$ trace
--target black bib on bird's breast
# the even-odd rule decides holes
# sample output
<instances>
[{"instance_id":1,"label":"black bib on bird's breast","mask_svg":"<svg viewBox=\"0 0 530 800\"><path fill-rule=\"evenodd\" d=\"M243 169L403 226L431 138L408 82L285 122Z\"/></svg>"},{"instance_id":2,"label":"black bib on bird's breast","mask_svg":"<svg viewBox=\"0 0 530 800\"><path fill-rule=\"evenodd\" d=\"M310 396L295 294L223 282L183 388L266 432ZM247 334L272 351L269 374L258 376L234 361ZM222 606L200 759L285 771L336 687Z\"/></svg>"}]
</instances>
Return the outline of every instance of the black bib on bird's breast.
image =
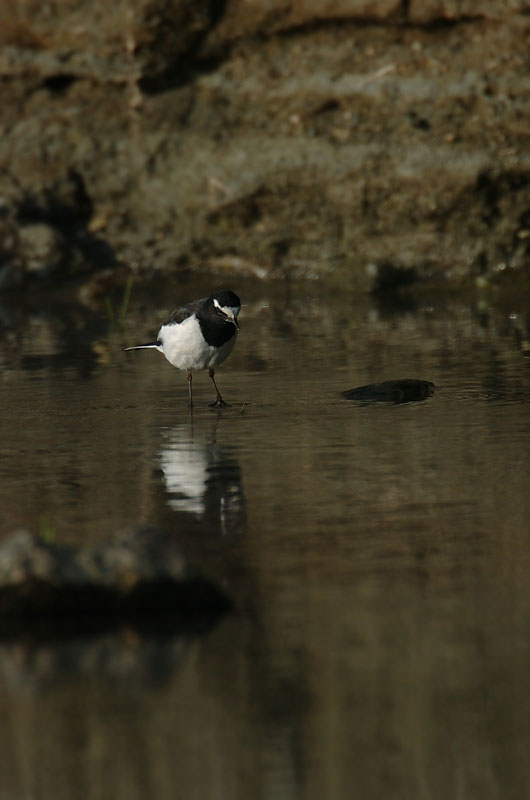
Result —
<instances>
[{"instance_id":1,"label":"black bib on bird's breast","mask_svg":"<svg viewBox=\"0 0 530 800\"><path fill-rule=\"evenodd\" d=\"M231 322L226 322L219 318L199 317L198 319L203 337L209 346L220 347L228 342L232 337L236 335L237 331L236 327Z\"/></svg>"}]
</instances>

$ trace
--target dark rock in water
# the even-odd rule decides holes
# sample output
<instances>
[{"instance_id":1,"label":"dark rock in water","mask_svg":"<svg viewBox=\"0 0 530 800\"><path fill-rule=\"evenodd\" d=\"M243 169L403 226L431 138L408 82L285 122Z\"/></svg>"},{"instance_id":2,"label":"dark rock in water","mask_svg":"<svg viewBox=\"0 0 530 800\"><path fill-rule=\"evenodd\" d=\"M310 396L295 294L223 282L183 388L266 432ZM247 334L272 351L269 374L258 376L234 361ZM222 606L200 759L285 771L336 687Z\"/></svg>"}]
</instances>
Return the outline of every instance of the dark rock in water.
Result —
<instances>
[{"instance_id":1,"label":"dark rock in water","mask_svg":"<svg viewBox=\"0 0 530 800\"><path fill-rule=\"evenodd\" d=\"M129 534L118 541L95 547L80 548L47 542L22 530L16 532L0 546L0 630L6 627L6 621L20 618L66 620L74 618L77 626L81 620L143 618L160 620L206 614L221 614L230 608L230 601L214 584L199 575L189 567L170 535L144 527Z\"/></svg>"},{"instance_id":2,"label":"dark rock in water","mask_svg":"<svg viewBox=\"0 0 530 800\"><path fill-rule=\"evenodd\" d=\"M435 386L432 382L418 379L403 379L386 381L379 383L362 386L340 393L347 399L365 403L378 402L388 402L396 404L423 401L434 394Z\"/></svg>"}]
</instances>

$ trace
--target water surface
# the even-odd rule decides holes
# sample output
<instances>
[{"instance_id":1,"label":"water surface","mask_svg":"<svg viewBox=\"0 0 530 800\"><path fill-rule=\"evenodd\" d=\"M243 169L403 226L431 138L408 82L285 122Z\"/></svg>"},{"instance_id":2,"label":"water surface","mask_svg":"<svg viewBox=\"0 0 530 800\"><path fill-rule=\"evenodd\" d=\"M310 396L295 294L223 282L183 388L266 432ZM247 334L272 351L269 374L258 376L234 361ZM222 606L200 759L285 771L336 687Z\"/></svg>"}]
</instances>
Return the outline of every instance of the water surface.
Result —
<instances>
[{"instance_id":1,"label":"water surface","mask_svg":"<svg viewBox=\"0 0 530 800\"><path fill-rule=\"evenodd\" d=\"M218 413L205 404L215 396L205 373L194 380L196 407L189 415L186 379L155 352L123 353L123 347L151 336L174 302L201 295L204 286L172 287L163 293L134 291L124 327L111 320L103 303L90 310L77 304L4 310L0 427L2 512L0 538L19 526L75 544L108 540L134 525L154 525L173 532L188 558L230 593L236 610L202 636L139 639L130 631L89 642L39 644L26 640L0 643L1 752L0 794L7 797L188 798L522 798L530 792L530 688L530 409L529 310L523 297L496 305L428 300L399 308L324 293L318 286L266 287L251 284L238 288L244 300L239 341L232 356L215 376L231 407ZM419 403L359 405L339 396L344 389L394 378L419 378L435 382L435 396Z\"/></svg>"}]
</instances>

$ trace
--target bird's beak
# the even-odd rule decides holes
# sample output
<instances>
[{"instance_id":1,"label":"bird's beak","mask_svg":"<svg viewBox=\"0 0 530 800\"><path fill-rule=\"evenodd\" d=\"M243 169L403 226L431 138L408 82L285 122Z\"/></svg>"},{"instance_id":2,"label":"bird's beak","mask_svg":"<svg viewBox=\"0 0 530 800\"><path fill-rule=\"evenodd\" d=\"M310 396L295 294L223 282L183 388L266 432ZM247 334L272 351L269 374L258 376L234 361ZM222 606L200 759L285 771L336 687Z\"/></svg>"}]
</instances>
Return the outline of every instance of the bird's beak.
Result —
<instances>
[{"instance_id":1,"label":"bird's beak","mask_svg":"<svg viewBox=\"0 0 530 800\"><path fill-rule=\"evenodd\" d=\"M233 314L227 314L227 321L231 322L235 326L237 331L239 331L239 327L238 325L236 316Z\"/></svg>"}]
</instances>

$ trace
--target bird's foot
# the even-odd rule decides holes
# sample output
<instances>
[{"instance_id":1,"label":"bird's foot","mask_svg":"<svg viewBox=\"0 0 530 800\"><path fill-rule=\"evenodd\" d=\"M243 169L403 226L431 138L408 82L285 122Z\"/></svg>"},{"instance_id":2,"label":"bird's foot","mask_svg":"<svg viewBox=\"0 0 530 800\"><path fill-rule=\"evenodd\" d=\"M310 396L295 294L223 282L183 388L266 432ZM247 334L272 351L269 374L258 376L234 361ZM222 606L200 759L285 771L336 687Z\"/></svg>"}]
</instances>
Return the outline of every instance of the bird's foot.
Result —
<instances>
[{"instance_id":1,"label":"bird's foot","mask_svg":"<svg viewBox=\"0 0 530 800\"><path fill-rule=\"evenodd\" d=\"M230 407L230 404L226 403L219 394L214 402L212 402L207 405L211 408L226 408Z\"/></svg>"}]
</instances>

